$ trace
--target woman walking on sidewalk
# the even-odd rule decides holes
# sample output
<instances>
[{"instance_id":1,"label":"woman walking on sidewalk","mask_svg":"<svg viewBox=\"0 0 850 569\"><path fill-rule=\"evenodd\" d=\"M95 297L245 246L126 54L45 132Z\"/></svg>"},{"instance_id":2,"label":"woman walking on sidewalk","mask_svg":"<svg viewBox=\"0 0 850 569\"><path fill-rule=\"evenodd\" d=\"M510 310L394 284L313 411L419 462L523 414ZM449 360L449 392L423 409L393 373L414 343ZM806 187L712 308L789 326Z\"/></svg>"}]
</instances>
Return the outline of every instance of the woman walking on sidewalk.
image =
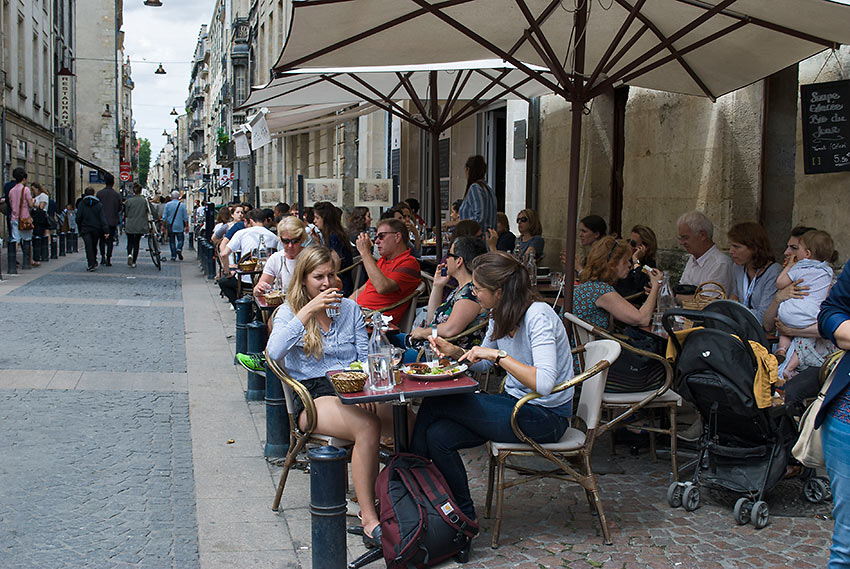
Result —
<instances>
[{"instance_id":1,"label":"woman walking on sidewalk","mask_svg":"<svg viewBox=\"0 0 850 569\"><path fill-rule=\"evenodd\" d=\"M142 195L142 186L136 182L133 186L134 196L128 199L125 204L125 230L127 238L127 249L128 257L127 262L129 266L135 267L138 256L141 237L149 230L149 221L152 217L147 199Z\"/></svg>"}]
</instances>

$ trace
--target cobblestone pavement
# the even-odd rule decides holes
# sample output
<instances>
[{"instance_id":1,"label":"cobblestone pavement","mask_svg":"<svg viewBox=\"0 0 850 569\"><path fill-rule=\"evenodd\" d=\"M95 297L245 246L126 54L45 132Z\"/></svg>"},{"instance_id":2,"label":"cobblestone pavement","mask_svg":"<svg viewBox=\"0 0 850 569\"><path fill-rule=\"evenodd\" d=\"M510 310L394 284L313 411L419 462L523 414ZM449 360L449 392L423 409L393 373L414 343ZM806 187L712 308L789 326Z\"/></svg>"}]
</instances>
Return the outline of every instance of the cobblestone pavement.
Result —
<instances>
[{"instance_id":1,"label":"cobblestone pavement","mask_svg":"<svg viewBox=\"0 0 850 569\"><path fill-rule=\"evenodd\" d=\"M0 445L0 479L4 480L0 500L0 567L20 569L29 568L198 567L198 552L187 394L181 393L90 391L0 390L0 431L9 434Z\"/></svg>"},{"instance_id":2,"label":"cobblestone pavement","mask_svg":"<svg viewBox=\"0 0 850 569\"><path fill-rule=\"evenodd\" d=\"M96 273L86 273L81 255L44 264L0 284L3 348L0 354L0 430L5 434L0 445L0 569L107 568L199 568L199 554L188 396L185 387L186 355L179 271L164 279L152 265L129 279L110 266ZM33 389L44 384L44 374L74 381L56 381L74 389ZM87 389L84 385L98 385L98 381L78 379L100 373L102 387Z\"/></svg>"}]
</instances>

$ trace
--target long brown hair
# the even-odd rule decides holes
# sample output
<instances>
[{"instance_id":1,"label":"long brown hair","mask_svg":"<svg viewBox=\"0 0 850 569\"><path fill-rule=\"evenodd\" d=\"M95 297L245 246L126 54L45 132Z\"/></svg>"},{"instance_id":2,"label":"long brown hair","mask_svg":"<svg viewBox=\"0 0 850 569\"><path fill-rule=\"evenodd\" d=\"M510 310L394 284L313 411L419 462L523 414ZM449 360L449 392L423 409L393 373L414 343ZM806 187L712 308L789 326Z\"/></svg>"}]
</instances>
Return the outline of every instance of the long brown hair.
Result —
<instances>
[{"instance_id":1,"label":"long brown hair","mask_svg":"<svg viewBox=\"0 0 850 569\"><path fill-rule=\"evenodd\" d=\"M308 275L318 267L333 262L333 258L329 249L319 246L305 248L298 256L286 296L286 300L293 313L297 314L299 310L312 300L307 292L305 282ZM304 341L303 353L314 356L319 361L323 356L323 337L317 319L312 317L304 326L305 330L303 337Z\"/></svg>"},{"instance_id":2,"label":"long brown hair","mask_svg":"<svg viewBox=\"0 0 850 569\"><path fill-rule=\"evenodd\" d=\"M511 255L501 251L497 251L477 256L471 264L473 278L484 288L495 293L497 289L502 289L502 301L491 310L491 314L494 324L491 339L496 340L505 336L517 329L527 310L533 302L542 300L541 296L531 286L529 275L524 265Z\"/></svg>"},{"instance_id":3,"label":"long brown hair","mask_svg":"<svg viewBox=\"0 0 850 569\"><path fill-rule=\"evenodd\" d=\"M466 186L464 197L465 199L469 189L473 183L480 182L484 183L487 171L487 165L483 156L479 155L473 155L467 159L465 166L468 170Z\"/></svg>"},{"instance_id":4,"label":"long brown hair","mask_svg":"<svg viewBox=\"0 0 850 569\"><path fill-rule=\"evenodd\" d=\"M587 257L584 268L579 277L579 282L598 281L605 282L613 285L618 279L618 266L624 257L631 255L632 250L630 245L624 241L619 241L614 237L609 235L601 238L592 245Z\"/></svg>"},{"instance_id":5,"label":"long brown hair","mask_svg":"<svg viewBox=\"0 0 850 569\"><path fill-rule=\"evenodd\" d=\"M753 264L756 269L761 269L775 261L768 235L762 225L756 222L744 222L735 225L730 228L727 234L728 239L733 242L743 245L750 249L753 253Z\"/></svg>"}]
</instances>

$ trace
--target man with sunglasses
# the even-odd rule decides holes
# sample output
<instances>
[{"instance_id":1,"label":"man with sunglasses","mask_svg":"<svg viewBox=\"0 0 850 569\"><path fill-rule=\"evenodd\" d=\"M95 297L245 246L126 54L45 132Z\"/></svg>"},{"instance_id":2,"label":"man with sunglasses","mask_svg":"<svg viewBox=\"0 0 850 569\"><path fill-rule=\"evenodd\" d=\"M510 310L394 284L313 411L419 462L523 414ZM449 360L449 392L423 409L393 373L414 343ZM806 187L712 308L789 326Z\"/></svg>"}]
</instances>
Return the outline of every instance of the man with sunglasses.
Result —
<instances>
[{"instance_id":1,"label":"man with sunglasses","mask_svg":"<svg viewBox=\"0 0 850 569\"><path fill-rule=\"evenodd\" d=\"M373 309L383 308L399 301L412 293L421 284L421 270L418 261L413 257L409 248L409 237L407 228L403 222L397 219L384 219L379 223L375 240L380 256L377 262L372 256L372 241L366 233L362 233L357 237L356 247L363 260L363 266L368 276L368 281L351 295L361 306ZM399 322L408 307L408 302L384 313L393 317L393 322Z\"/></svg>"}]
</instances>

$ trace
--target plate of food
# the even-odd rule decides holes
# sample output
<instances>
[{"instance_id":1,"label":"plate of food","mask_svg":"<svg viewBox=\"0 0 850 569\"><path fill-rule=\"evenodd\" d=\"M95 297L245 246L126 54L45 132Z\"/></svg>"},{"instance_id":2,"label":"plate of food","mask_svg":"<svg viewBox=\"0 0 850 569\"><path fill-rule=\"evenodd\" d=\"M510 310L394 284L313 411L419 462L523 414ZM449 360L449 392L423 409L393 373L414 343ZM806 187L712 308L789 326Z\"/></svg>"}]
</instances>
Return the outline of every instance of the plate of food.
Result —
<instances>
[{"instance_id":1,"label":"plate of food","mask_svg":"<svg viewBox=\"0 0 850 569\"><path fill-rule=\"evenodd\" d=\"M436 381L450 379L464 373L468 368L467 364L457 362L444 358L437 362L424 362L407 364L401 367L402 373L410 377L419 381Z\"/></svg>"}]
</instances>

